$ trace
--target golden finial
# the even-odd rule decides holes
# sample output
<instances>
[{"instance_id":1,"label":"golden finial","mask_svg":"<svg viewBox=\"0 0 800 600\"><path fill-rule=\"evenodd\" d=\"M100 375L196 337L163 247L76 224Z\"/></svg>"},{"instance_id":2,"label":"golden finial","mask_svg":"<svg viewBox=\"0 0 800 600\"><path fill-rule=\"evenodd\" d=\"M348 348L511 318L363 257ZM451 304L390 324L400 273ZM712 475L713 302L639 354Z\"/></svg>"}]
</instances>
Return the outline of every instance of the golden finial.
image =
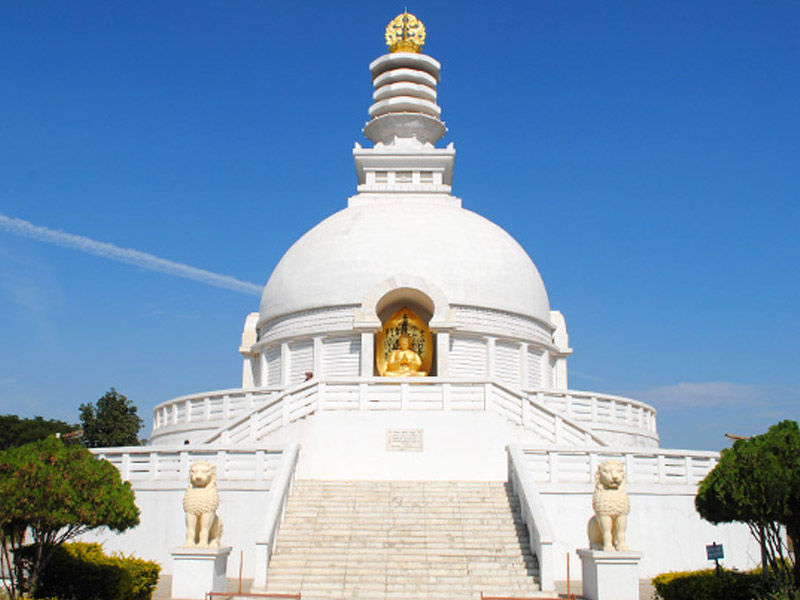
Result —
<instances>
[{"instance_id":1,"label":"golden finial","mask_svg":"<svg viewBox=\"0 0 800 600\"><path fill-rule=\"evenodd\" d=\"M405 11L390 22L386 29L385 35L386 43L389 47L391 52L413 52L420 53L420 48L424 45L425 37L425 28L422 22L418 20L415 16Z\"/></svg>"}]
</instances>

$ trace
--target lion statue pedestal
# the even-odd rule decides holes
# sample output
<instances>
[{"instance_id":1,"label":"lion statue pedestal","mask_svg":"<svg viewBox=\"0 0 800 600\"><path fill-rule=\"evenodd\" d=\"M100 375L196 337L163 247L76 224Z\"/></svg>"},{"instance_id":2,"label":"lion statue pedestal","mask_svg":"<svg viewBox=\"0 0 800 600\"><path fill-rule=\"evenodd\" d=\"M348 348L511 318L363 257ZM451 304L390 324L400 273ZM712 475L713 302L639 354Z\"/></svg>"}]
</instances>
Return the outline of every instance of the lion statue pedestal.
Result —
<instances>
[{"instance_id":1,"label":"lion statue pedestal","mask_svg":"<svg viewBox=\"0 0 800 600\"><path fill-rule=\"evenodd\" d=\"M595 488L592 498L592 505L595 515L590 519L587 527L590 549L577 549L582 564L583 596L589 600L639 600L639 587L638 566L643 554L630 551L626 543L627 517L631 508L626 491L626 476L622 464L614 460L606 460L599 465L595 477Z\"/></svg>"},{"instance_id":2,"label":"lion statue pedestal","mask_svg":"<svg viewBox=\"0 0 800 600\"><path fill-rule=\"evenodd\" d=\"M227 580L227 562L232 546L216 548L176 548L171 551L173 562L173 570L171 590L171 598L205 600L207 592L225 592Z\"/></svg>"}]
</instances>

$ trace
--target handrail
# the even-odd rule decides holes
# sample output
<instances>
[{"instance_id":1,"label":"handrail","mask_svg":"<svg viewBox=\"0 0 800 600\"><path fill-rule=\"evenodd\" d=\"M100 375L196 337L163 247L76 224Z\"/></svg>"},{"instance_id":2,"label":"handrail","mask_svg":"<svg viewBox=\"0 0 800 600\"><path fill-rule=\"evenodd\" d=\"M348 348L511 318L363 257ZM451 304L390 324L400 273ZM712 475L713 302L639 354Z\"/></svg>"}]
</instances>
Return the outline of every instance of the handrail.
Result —
<instances>
[{"instance_id":1,"label":"handrail","mask_svg":"<svg viewBox=\"0 0 800 600\"><path fill-rule=\"evenodd\" d=\"M197 398L201 398L214 396L237 395L242 395L248 393L258 393L256 392L271 393L280 391L280 386L273 385L271 386L264 386L245 388L231 388L215 390L211 390L189 394L187 394L164 401L156 405L153 409L154 412L161 409L176 403Z\"/></svg>"},{"instance_id":2,"label":"handrail","mask_svg":"<svg viewBox=\"0 0 800 600\"><path fill-rule=\"evenodd\" d=\"M719 460L719 452L710 451L678 450L658 448L636 448L616 446L589 449L563 446L555 447L526 447L521 449L524 467L539 487L555 484L592 484L598 465L605 459L616 459L625 464L627 484L678 484L695 485L701 481Z\"/></svg>"},{"instance_id":3,"label":"handrail","mask_svg":"<svg viewBox=\"0 0 800 600\"><path fill-rule=\"evenodd\" d=\"M312 379L288 388L278 394L259 406L251 409L230 422L212 432L203 442L207 444L213 441L220 436L224 431L229 430L238 425L246 421L255 414L265 409L275 405L289 396L296 393L315 386L320 383Z\"/></svg>"},{"instance_id":4,"label":"handrail","mask_svg":"<svg viewBox=\"0 0 800 600\"><path fill-rule=\"evenodd\" d=\"M634 399L590 391L518 388L485 377L474 380L450 377L418 377L404 378L403 382L385 378L352 376L315 379L311 382L321 382L334 388L343 385L374 384L385 388L403 383L417 384L482 385L494 383L529 398L533 398L559 415L563 415L577 423L589 423L595 429L624 431L631 426L639 434L657 438L655 423L656 411L654 407ZM228 389L181 396L158 404L153 411L154 419L153 430L154 436L177 425L210 423L215 424L230 418L237 418L294 389L297 385L284 389L274 386ZM250 402L241 402L248 397ZM310 382L301 382L301 386Z\"/></svg>"},{"instance_id":5,"label":"handrail","mask_svg":"<svg viewBox=\"0 0 800 600\"><path fill-rule=\"evenodd\" d=\"M194 460L205 460L210 462L216 467L217 477L220 482L229 480L244 481L256 486L268 485L271 478L273 466L279 462L284 450L282 444L268 447L246 445L238 446L223 446L181 445L167 447L145 446L106 448L95 448L90 451L99 458L107 460L119 470L123 480L139 483L159 481L185 485L191 464Z\"/></svg>"},{"instance_id":6,"label":"handrail","mask_svg":"<svg viewBox=\"0 0 800 600\"><path fill-rule=\"evenodd\" d=\"M535 487L535 483L528 470L521 447L517 444L507 445L508 461L508 478L514 492L520 500L521 513L528 531L531 550L538 558L539 565L540 587L543 591L555 590L554 577L554 535L541 498Z\"/></svg>"},{"instance_id":7,"label":"handrail","mask_svg":"<svg viewBox=\"0 0 800 600\"><path fill-rule=\"evenodd\" d=\"M273 550L292 484L299 455L300 445L295 443L287 447L282 458L281 463L275 476L270 491L266 515L266 529L264 538L256 540L256 551L255 555L256 563L254 577L254 588L266 588L268 565Z\"/></svg>"},{"instance_id":8,"label":"handrail","mask_svg":"<svg viewBox=\"0 0 800 600\"><path fill-rule=\"evenodd\" d=\"M603 446L608 445L604 439L590 431L580 424L567 417L560 415L545 405L537 401L530 395L515 391L496 381L492 381L493 385L518 398L523 402L527 402L551 416L552 418L559 419L564 423L576 429L587 433L596 444Z\"/></svg>"},{"instance_id":9,"label":"handrail","mask_svg":"<svg viewBox=\"0 0 800 600\"><path fill-rule=\"evenodd\" d=\"M321 400L321 394L335 391L337 384L331 382L309 380L286 390L260 406L254 408L216 430L205 438L204 443L209 444L219 441L226 442L234 441L249 434L251 441L258 438L266 425L275 429L319 410L337 410L330 406L330 402ZM513 398L517 411L511 416L503 410L502 402L492 402L491 407L519 425L534 430L536 424L527 422L538 414L544 417L551 437L549 442L557 444L564 440L562 436L580 437L579 443L593 443L603 447L609 443L586 426L564 417L530 397L496 382L491 380L482 384L484 411L488 406L488 386ZM419 380L393 383L384 379L379 383L399 389L401 408L403 394L427 383L424 378L407 378ZM313 395L313 400L299 407L287 404L287 399L298 396L301 401ZM358 403L357 410L371 410L378 405ZM440 410L448 410L444 403L444 393L442 388ZM470 388L480 388L481 384L469 383ZM302 392L310 392L316 387L316 392L303 396ZM535 412L530 411L527 407L534 408ZM458 384L444 384L453 386Z\"/></svg>"}]
</instances>

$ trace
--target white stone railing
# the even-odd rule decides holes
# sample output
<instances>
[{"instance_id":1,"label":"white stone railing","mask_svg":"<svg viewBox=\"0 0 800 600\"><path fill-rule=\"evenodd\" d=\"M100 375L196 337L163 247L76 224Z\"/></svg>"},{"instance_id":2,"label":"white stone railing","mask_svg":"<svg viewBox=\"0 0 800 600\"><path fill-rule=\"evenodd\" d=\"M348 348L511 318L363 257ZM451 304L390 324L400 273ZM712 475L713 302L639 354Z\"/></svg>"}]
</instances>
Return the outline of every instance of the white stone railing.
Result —
<instances>
[{"instance_id":1,"label":"white stone railing","mask_svg":"<svg viewBox=\"0 0 800 600\"><path fill-rule=\"evenodd\" d=\"M295 443L286 448L271 488L269 501L266 513L266 529L264 537L256 540L256 569L254 579L254 587L261 589L266 587L269 560L274 549L279 527L282 521L289 494L291 490L300 449L300 445Z\"/></svg>"},{"instance_id":2,"label":"white stone railing","mask_svg":"<svg viewBox=\"0 0 800 600\"><path fill-rule=\"evenodd\" d=\"M185 486L188 479L190 465L196 461L205 460L216 466L218 482L233 481L245 481L257 487L268 487L276 472L283 453L283 449L272 449L240 447L200 447L160 448L148 446L136 447L110 448L92 449L93 454L110 462L120 471L122 479L134 483L155 482L159 481L176 482L180 486Z\"/></svg>"},{"instance_id":3,"label":"white stone railing","mask_svg":"<svg viewBox=\"0 0 800 600\"><path fill-rule=\"evenodd\" d=\"M487 380L471 382L434 377L411 379L402 383L392 379L372 377L343 379L310 383L324 389L321 409L329 410L484 410L491 404L518 425L530 417L525 426L541 430L546 440L549 423L536 423L537 413L525 414L520 392ZM582 391L527 390L523 393L535 404L569 422L585 428L615 444L657 447L656 410L647 404L623 397ZM293 394L293 390L308 386L308 382L281 392L276 387L226 390L183 396L155 406L152 438L157 441L160 436L171 431L190 428L207 429L209 433L276 400L280 395ZM265 414L260 426L262 430L271 426ZM488 386L500 391L493 395L485 393ZM295 410L304 411L303 406L296 406ZM293 397L292 402L303 402Z\"/></svg>"},{"instance_id":4,"label":"white stone railing","mask_svg":"<svg viewBox=\"0 0 800 600\"><path fill-rule=\"evenodd\" d=\"M580 450L568 448L526 448L522 450L527 468L533 480L538 484L579 483L592 484L598 466L604 459L616 459L625 465L628 484L682 484L697 485L719 461L719 454L715 452L657 449L649 449L637 450L629 448L619 448L605 447L594 450Z\"/></svg>"},{"instance_id":5,"label":"white stone railing","mask_svg":"<svg viewBox=\"0 0 800 600\"><path fill-rule=\"evenodd\" d=\"M558 414L530 397L493 382L432 382L427 378L408 378L401 382L376 378L368 382L332 381L322 382L308 381L277 395L262 406L235 420L211 434L203 441L231 445L252 443L293 422L316 412L336 410L416 410L475 411L492 410L504 416L513 423L534 431L543 442L555 444L605 445L605 440L588 429Z\"/></svg>"},{"instance_id":6,"label":"white stone railing","mask_svg":"<svg viewBox=\"0 0 800 600\"><path fill-rule=\"evenodd\" d=\"M555 590L554 579L555 572L553 548L554 540L553 531L542 501L536 489L536 484L531 475L523 452L518 445L512 444L506 448L508 456L508 480L512 488L513 493L519 498L522 518L526 526L529 537L529 542L532 553L536 555L539 565L539 580L540 586L543 591Z\"/></svg>"},{"instance_id":7,"label":"white stone railing","mask_svg":"<svg viewBox=\"0 0 800 600\"><path fill-rule=\"evenodd\" d=\"M656 410L651 406L635 400L618 396L571 390L560 391L548 390L525 390L525 393L534 396L541 402L559 414L565 415L579 423L590 423L594 425L594 429L605 424L612 429L615 427L632 428L656 433Z\"/></svg>"},{"instance_id":8,"label":"white stone railing","mask_svg":"<svg viewBox=\"0 0 800 600\"><path fill-rule=\"evenodd\" d=\"M207 422L223 422L252 409L262 404L279 391L278 387L265 387L246 389L228 389L183 396L158 404L153 411L153 433L157 434L159 430L172 425Z\"/></svg>"}]
</instances>

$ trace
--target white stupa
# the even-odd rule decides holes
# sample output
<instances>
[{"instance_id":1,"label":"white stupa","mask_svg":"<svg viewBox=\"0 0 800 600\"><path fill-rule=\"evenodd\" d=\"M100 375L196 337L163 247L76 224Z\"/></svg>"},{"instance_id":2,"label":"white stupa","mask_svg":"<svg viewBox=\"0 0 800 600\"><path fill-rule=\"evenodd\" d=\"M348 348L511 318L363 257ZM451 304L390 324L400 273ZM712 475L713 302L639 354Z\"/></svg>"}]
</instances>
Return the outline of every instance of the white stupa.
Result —
<instances>
[{"instance_id":1,"label":"white stupa","mask_svg":"<svg viewBox=\"0 0 800 600\"><path fill-rule=\"evenodd\" d=\"M285 253L264 288L259 312L246 317L240 350L244 357L243 388L194 394L166 401L155 407L151 447L101 450L134 485L143 514L140 528L108 543L159 559L170 573L168 549L182 540L180 498L190 462L204 458L217 464L223 518L234 570L242 550L245 574L262 587L270 583L270 558L291 535L279 519L283 508L302 501L289 494L294 480L298 495L320 481L337 482L344 494L367 484L421 482L462 485L514 484L508 515L527 526L520 552L533 556L527 577L547 591L566 576L566 554L585 546L594 474L600 461L614 457L626 466L631 507L628 544L643 552L642 576L705 565L704 544L724 542L730 563L745 566L756 557L743 527L716 528L701 521L692 507L696 485L716 462L717 453L659 449L655 408L633 399L569 389L567 361L572 352L563 315L551 308L542 278L525 250L502 228L464 207L451 191L455 148L434 146L446 131L437 100L440 63L419 52L425 27L406 12L386 29L391 51L369 64L375 89L364 133L374 146L353 148L358 186L346 206L308 231ZM320 512L325 508L325 497L317 495Z\"/></svg>"}]
</instances>

